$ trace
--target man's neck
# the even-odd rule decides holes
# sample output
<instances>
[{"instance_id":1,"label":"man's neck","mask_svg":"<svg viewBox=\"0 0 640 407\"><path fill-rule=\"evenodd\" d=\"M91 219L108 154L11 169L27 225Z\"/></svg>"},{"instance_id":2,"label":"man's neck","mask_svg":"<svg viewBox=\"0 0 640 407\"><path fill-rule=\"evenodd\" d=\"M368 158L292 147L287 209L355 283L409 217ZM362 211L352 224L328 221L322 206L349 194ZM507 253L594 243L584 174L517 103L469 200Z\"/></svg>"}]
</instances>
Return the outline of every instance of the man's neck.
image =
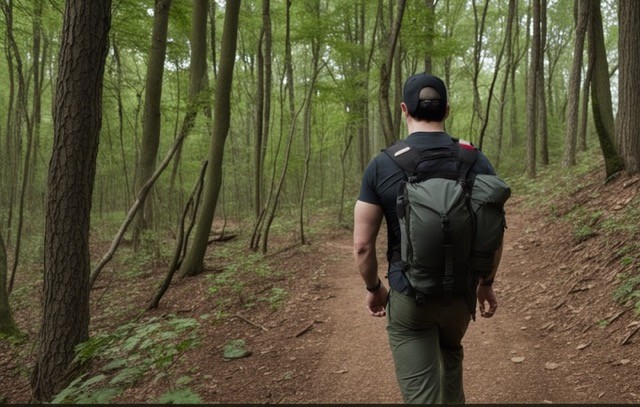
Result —
<instances>
[{"instance_id":1,"label":"man's neck","mask_svg":"<svg viewBox=\"0 0 640 407\"><path fill-rule=\"evenodd\" d=\"M411 120L411 122L407 124L409 134L416 132L444 132L443 122L431 122Z\"/></svg>"}]
</instances>

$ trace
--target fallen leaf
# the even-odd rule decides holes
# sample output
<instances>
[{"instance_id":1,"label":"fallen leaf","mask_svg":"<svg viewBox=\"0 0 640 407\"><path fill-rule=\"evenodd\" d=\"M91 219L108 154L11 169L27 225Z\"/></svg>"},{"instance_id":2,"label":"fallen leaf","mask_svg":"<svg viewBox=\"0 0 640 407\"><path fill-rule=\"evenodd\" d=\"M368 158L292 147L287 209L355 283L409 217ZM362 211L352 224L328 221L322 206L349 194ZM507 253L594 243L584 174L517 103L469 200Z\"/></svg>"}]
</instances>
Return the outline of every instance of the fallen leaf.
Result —
<instances>
[{"instance_id":1,"label":"fallen leaf","mask_svg":"<svg viewBox=\"0 0 640 407\"><path fill-rule=\"evenodd\" d=\"M590 346L591 344L591 342L587 342L589 343L583 343L579 344L576 348L577 350L581 350L586 348Z\"/></svg>"},{"instance_id":2,"label":"fallen leaf","mask_svg":"<svg viewBox=\"0 0 640 407\"><path fill-rule=\"evenodd\" d=\"M545 362L545 369L549 370L553 370L557 368L559 365L559 364L551 362L547 362L546 364Z\"/></svg>"},{"instance_id":3,"label":"fallen leaf","mask_svg":"<svg viewBox=\"0 0 640 407\"><path fill-rule=\"evenodd\" d=\"M511 360L513 363L522 363L525 359L525 357L515 357L511 358Z\"/></svg>"},{"instance_id":4,"label":"fallen leaf","mask_svg":"<svg viewBox=\"0 0 640 407\"><path fill-rule=\"evenodd\" d=\"M621 365L625 365L630 363L632 361L629 359L621 359L620 362Z\"/></svg>"}]
</instances>

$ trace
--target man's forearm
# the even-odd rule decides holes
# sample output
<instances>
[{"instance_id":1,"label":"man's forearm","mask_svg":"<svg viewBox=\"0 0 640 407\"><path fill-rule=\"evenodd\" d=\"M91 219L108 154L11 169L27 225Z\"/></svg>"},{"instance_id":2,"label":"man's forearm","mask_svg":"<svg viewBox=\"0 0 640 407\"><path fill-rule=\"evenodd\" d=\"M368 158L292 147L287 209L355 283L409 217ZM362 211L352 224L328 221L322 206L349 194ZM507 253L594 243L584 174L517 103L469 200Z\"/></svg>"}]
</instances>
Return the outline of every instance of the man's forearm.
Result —
<instances>
[{"instance_id":1,"label":"man's forearm","mask_svg":"<svg viewBox=\"0 0 640 407\"><path fill-rule=\"evenodd\" d=\"M485 281L490 281L494 279L497 273L501 260L503 248L503 244L501 244L494 254L493 267L491 273L482 280Z\"/></svg>"},{"instance_id":2,"label":"man's forearm","mask_svg":"<svg viewBox=\"0 0 640 407\"><path fill-rule=\"evenodd\" d=\"M356 250L355 254L357 267L359 272L367 287L373 287L377 285L378 281L378 265L375 247L363 247Z\"/></svg>"}]
</instances>

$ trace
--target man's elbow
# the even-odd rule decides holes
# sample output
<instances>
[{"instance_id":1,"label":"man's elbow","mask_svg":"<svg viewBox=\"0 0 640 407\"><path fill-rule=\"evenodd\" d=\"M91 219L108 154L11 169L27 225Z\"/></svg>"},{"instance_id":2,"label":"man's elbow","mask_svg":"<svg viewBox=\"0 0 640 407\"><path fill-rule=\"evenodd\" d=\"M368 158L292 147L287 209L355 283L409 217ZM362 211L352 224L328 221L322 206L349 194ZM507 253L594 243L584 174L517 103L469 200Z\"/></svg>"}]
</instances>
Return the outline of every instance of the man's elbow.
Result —
<instances>
[{"instance_id":1,"label":"man's elbow","mask_svg":"<svg viewBox=\"0 0 640 407\"><path fill-rule=\"evenodd\" d=\"M356 258L363 257L367 256L371 251L373 246L370 242L356 241L354 243L354 255Z\"/></svg>"}]
</instances>

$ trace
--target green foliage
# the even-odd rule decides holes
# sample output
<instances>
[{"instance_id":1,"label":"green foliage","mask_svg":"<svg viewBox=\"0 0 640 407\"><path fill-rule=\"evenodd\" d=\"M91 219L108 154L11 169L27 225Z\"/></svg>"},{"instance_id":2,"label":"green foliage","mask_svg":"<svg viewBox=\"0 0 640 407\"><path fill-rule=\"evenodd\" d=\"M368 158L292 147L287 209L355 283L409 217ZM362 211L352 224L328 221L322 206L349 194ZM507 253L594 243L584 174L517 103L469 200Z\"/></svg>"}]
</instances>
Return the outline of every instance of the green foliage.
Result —
<instances>
[{"instance_id":1,"label":"green foliage","mask_svg":"<svg viewBox=\"0 0 640 407\"><path fill-rule=\"evenodd\" d=\"M247 350L245 340L243 339L235 339L229 341L224 347L223 357L226 359L236 359L248 356L252 353Z\"/></svg>"},{"instance_id":2,"label":"green foliage","mask_svg":"<svg viewBox=\"0 0 640 407\"><path fill-rule=\"evenodd\" d=\"M614 299L621 303L631 303L634 307L637 314L640 315L640 266L636 266L634 270L622 273L618 276L619 280L619 285L613 293ZM630 259L625 258L627 263ZM633 260L637 262L637 258Z\"/></svg>"},{"instance_id":3,"label":"green foliage","mask_svg":"<svg viewBox=\"0 0 640 407\"><path fill-rule=\"evenodd\" d=\"M203 401L199 395L189 388L183 388L169 391L160 396L157 402L161 404L202 404Z\"/></svg>"},{"instance_id":4,"label":"green foliage","mask_svg":"<svg viewBox=\"0 0 640 407\"><path fill-rule=\"evenodd\" d=\"M199 324L196 319L171 317L167 319L153 318L140 323L130 323L117 328L113 333L96 335L76 347L76 361L81 362L92 361L94 366L99 365L99 373L92 376L87 372L72 382L53 399L53 403L79 403L86 404L93 403L104 404L109 402L146 375L153 374L165 379L171 389L167 394L179 390L172 385L169 378L169 370L185 352L199 345L197 330ZM177 396L183 394L186 400L195 400L193 391L187 390L192 393L189 399L185 393L176 392ZM185 382L183 376L179 382Z\"/></svg>"},{"instance_id":5,"label":"green foliage","mask_svg":"<svg viewBox=\"0 0 640 407\"><path fill-rule=\"evenodd\" d=\"M270 305L273 310L278 309L282 304L287 295L287 293L285 289L277 287L273 287L270 291L270 295L265 299Z\"/></svg>"}]
</instances>

